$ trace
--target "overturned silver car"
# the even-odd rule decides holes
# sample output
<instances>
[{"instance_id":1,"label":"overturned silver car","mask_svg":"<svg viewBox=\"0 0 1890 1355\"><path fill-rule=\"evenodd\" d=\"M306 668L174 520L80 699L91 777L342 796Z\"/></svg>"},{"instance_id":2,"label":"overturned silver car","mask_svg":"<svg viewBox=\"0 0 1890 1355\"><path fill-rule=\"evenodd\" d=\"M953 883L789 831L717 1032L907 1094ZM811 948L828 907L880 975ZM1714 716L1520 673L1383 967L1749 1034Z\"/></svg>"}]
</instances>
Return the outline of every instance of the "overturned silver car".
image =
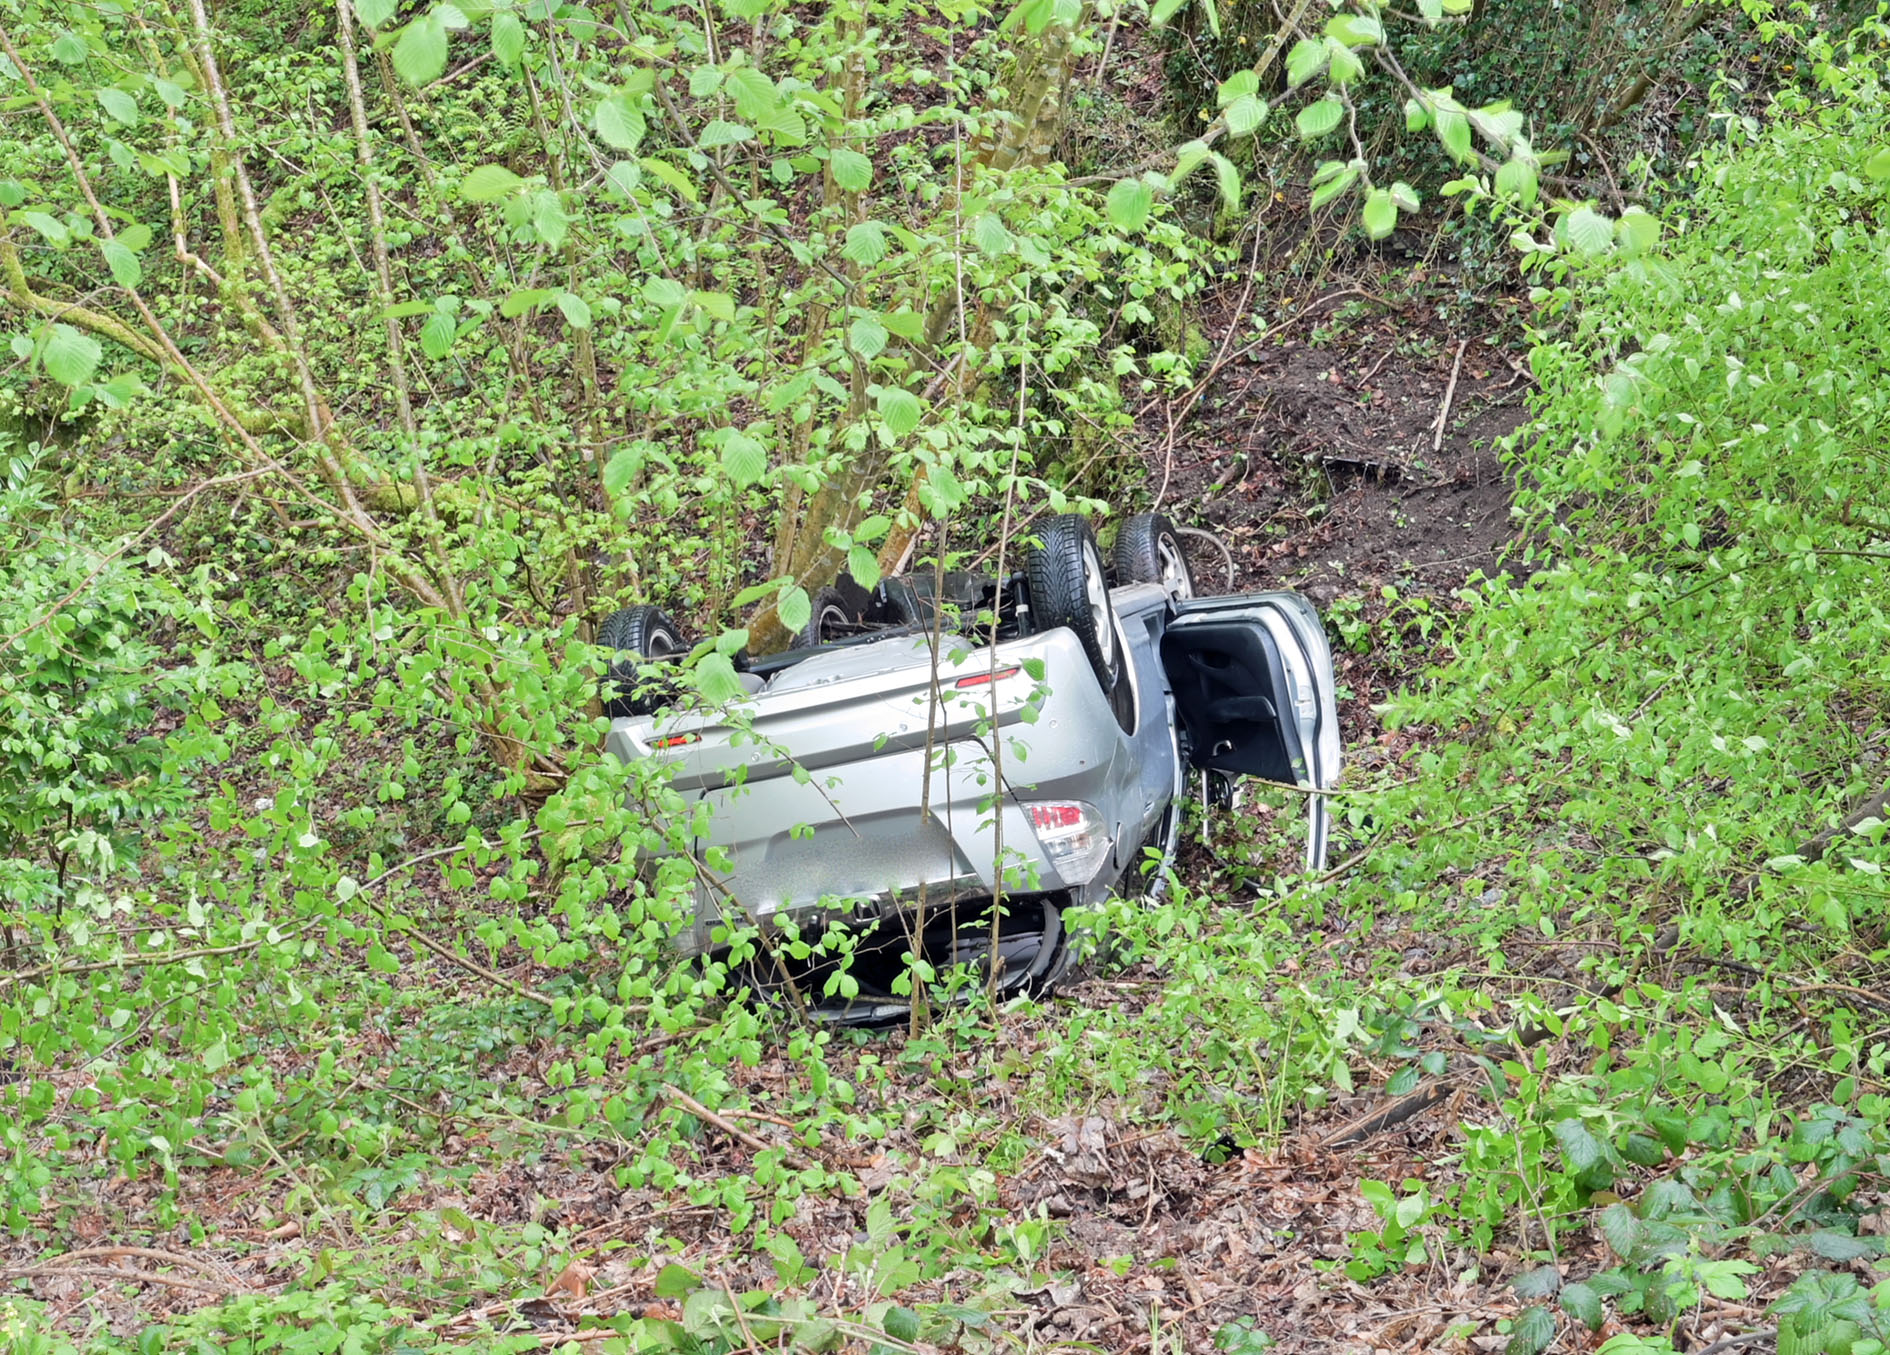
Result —
<instances>
[{"instance_id":1,"label":"overturned silver car","mask_svg":"<svg viewBox=\"0 0 1890 1355\"><path fill-rule=\"evenodd\" d=\"M1025 549L1025 569L1009 578L950 573L889 579L870 592L844 581L817 596L807 631L787 653L742 662L747 698L729 710L663 706L654 661L680 656L688 648L673 622L651 606L612 615L599 638L627 656L613 670L611 749L619 758L668 762L676 789L698 803L694 852L700 863L694 926L676 941L685 954L716 954L743 927L817 937L837 921L852 935L849 996L830 1013L851 1020L885 1019L904 1011L901 979L910 955L982 965L1002 990L1047 989L1067 965L1064 910L1142 889L1151 851L1172 852L1190 773L1200 772L1204 794L1226 801L1242 776L1326 791L1337 782L1341 758L1332 663L1325 633L1310 603L1290 591L1197 598L1179 536L1160 515L1142 514L1123 523L1113 549L1114 587L1089 524L1075 514L1052 519ZM1308 795L1307 866L1323 864L1328 830L1324 797Z\"/></svg>"}]
</instances>

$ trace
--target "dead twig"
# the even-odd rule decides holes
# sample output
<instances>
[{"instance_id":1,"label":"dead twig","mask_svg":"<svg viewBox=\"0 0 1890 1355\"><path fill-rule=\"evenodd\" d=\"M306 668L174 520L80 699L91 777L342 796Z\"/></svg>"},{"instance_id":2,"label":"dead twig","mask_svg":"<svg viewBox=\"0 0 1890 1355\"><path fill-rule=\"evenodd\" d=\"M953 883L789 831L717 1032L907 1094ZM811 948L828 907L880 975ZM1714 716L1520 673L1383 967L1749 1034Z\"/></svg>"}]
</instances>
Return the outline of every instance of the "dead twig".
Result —
<instances>
[{"instance_id":1,"label":"dead twig","mask_svg":"<svg viewBox=\"0 0 1890 1355\"><path fill-rule=\"evenodd\" d=\"M1227 573L1227 582L1230 589L1235 582L1237 571L1235 561L1231 549L1217 533L1193 527L1176 527L1177 533L1183 536L1206 540L1215 546L1224 559Z\"/></svg>"},{"instance_id":2,"label":"dead twig","mask_svg":"<svg viewBox=\"0 0 1890 1355\"><path fill-rule=\"evenodd\" d=\"M689 1114L718 1129L757 1153L779 1148L743 1129L725 1116L710 1109L691 1096L670 1084L659 1084L658 1091L661 1096ZM785 1149L785 1161L798 1169L808 1166L805 1159L791 1149Z\"/></svg>"},{"instance_id":3,"label":"dead twig","mask_svg":"<svg viewBox=\"0 0 1890 1355\"><path fill-rule=\"evenodd\" d=\"M1763 1340L1774 1338L1778 1335L1778 1328L1772 1327L1722 1338L1700 1349L1695 1355L1712 1355Z\"/></svg>"},{"instance_id":4,"label":"dead twig","mask_svg":"<svg viewBox=\"0 0 1890 1355\"><path fill-rule=\"evenodd\" d=\"M1449 1091L1450 1083L1435 1079L1369 1113L1331 1131L1318 1141L1319 1148L1328 1150L1360 1141L1410 1120L1444 1098Z\"/></svg>"},{"instance_id":5,"label":"dead twig","mask_svg":"<svg viewBox=\"0 0 1890 1355\"><path fill-rule=\"evenodd\" d=\"M186 1267L221 1282L225 1279L212 1264L195 1258L159 1249L129 1245L116 1245L87 1248L65 1253L42 1264L83 1260L133 1257Z\"/></svg>"},{"instance_id":6,"label":"dead twig","mask_svg":"<svg viewBox=\"0 0 1890 1355\"><path fill-rule=\"evenodd\" d=\"M1469 339L1460 340L1457 348L1450 378L1436 421L1436 429L1433 440L1432 449L1433 453L1438 452L1441 448L1457 386L1464 355Z\"/></svg>"},{"instance_id":7,"label":"dead twig","mask_svg":"<svg viewBox=\"0 0 1890 1355\"><path fill-rule=\"evenodd\" d=\"M1869 818L1882 818L1890 804L1890 783L1886 783L1874 793L1849 809L1837 825L1826 829L1799 844L1793 854L1808 862L1820 861L1834 841ZM1748 898L1757 887L1763 872L1754 870L1736 881L1729 891L1735 898Z\"/></svg>"},{"instance_id":8,"label":"dead twig","mask_svg":"<svg viewBox=\"0 0 1890 1355\"><path fill-rule=\"evenodd\" d=\"M1393 347L1389 348L1385 352L1365 375L1357 381L1356 388L1362 389L1378 372L1395 352L1395 343Z\"/></svg>"},{"instance_id":9,"label":"dead twig","mask_svg":"<svg viewBox=\"0 0 1890 1355\"><path fill-rule=\"evenodd\" d=\"M123 1283L138 1283L227 1297L236 1291L230 1284L161 1274L149 1271L124 1269L103 1265L66 1266L49 1264L40 1266L6 1268L0 1271L0 1279L26 1279L64 1276L107 1279Z\"/></svg>"}]
</instances>

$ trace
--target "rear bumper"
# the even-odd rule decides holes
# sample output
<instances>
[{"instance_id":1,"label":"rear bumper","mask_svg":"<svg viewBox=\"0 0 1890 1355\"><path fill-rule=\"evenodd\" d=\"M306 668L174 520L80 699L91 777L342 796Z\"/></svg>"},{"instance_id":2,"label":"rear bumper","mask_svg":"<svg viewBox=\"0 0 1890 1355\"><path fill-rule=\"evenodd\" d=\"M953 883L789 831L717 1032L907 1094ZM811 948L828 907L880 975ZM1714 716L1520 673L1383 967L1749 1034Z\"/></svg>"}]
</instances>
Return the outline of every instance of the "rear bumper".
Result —
<instances>
[{"instance_id":1,"label":"rear bumper","mask_svg":"<svg viewBox=\"0 0 1890 1355\"><path fill-rule=\"evenodd\" d=\"M888 642L887 662L876 671L826 680L818 657L787 671L730 722L709 713L623 719L612 725L611 744L621 757L665 760L675 767L672 784L693 802L699 871L694 925L674 940L684 954L710 953L726 944L732 926L792 923L805 936L836 920L866 925L903 915L923 900L928 909L977 904L994 896L1056 893L1085 900L1120 871L1116 843L1086 879L1064 879L1038 840L1025 805L1032 800L1074 800L1107 808L1116 800L1127 744L1073 634L1058 631L973 652L968 662L941 661L935 695L930 654L908 642ZM994 669L1011 673L995 683L975 681ZM659 745L680 735L695 735L688 744Z\"/></svg>"}]
</instances>

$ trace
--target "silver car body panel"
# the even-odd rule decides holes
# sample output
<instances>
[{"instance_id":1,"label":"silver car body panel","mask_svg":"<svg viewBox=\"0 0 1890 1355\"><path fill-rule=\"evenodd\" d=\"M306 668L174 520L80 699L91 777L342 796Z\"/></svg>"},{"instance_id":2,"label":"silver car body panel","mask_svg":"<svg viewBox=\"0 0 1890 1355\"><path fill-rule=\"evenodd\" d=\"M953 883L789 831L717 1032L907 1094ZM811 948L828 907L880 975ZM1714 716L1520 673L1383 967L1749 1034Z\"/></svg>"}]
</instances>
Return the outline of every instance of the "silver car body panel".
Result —
<instances>
[{"instance_id":1,"label":"silver car body panel","mask_svg":"<svg viewBox=\"0 0 1890 1355\"><path fill-rule=\"evenodd\" d=\"M790 919L803 930L835 917L876 917L925 901L928 907L993 897L1003 862L1005 894L1055 893L1072 903L1096 903L1119 881L1183 793L1186 730L1162 656L1163 636L1232 621L1265 632L1283 659L1287 699L1275 701L1303 751L1291 778L1305 789L1330 789L1339 777L1340 755L1331 654L1315 611L1296 593L1269 593L1175 602L1157 585L1140 583L1111 590L1133 696L1128 729L1099 684L1074 633L1064 628L988 646L946 633L934 659L930 635L905 634L823 650L776 672L728 711L682 709L613 720L608 747L620 758L665 760L675 788L697 804L696 855L700 861L695 924L677 943L688 954L714 950L724 922ZM1087 807L1108 843L1089 847L1079 873L1040 839L1028 807L1044 800ZM1326 820L1324 797L1312 795L1308 863L1324 860Z\"/></svg>"}]
</instances>

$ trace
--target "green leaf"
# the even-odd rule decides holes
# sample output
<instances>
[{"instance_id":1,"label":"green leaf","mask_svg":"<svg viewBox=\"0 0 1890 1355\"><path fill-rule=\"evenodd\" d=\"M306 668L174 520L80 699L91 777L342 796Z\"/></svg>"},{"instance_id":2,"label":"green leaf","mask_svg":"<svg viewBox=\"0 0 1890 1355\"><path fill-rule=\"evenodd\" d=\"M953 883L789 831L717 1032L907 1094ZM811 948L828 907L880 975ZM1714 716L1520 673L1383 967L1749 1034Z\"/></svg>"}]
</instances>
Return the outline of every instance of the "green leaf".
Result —
<instances>
[{"instance_id":1,"label":"green leaf","mask_svg":"<svg viewBox=\"0 0 1890 1355\"><path fill-rule=\"evenodd\" d=\"M779 595L776 606L779 620L789 631L798 633L806 629L812 615L811 600L805 589L797 585L790 585Z\"/></svg>"},{"instance_id":2,"label":"green leaf","mask_svg":"<svg viewBox=\"0 0 1890 1355\"><path fill-rule=\"evenodd\" d=\"M79 387L89 381L96 370L102 355L99 343L80 331L64 323L56 323L51 328L41 353L41 360L48 375L57 382L68 387Z\"/></svg>"},{"instance_id":3,"label":"green leaf","mask_svg":"<svg viewBox=\"0 0 1890 1355\"><path fill-rule=\"evenodd\" d=\"M605 183L613 194L625 200L632 200L642 177L641 167L633 161L621 160L613 163L605 173Z\"/></svg>"},{"instance_id":4,"label":"green leaf","mask_svg":"<svg viewBox=\"0 0 1890 1355\"><path fill-rule=\"evenodd\" d=\"M1586 1282L1576 1282L1565 1286L1561 1292L1559 1301L1562 1308L1591 1331L1598 1331L1606 1318L1600 1295Z\"/></svg>"},{"instance_id":5,"label":"green leaf","mask_svg":"<svg viewBox=\"0 0 1890 1355\"><path fill-rule=\"evenodd\" d=\"M1329 42L1331 50L1328 78L1333 85L1342 87L1359 78L1363 73L1364 67L1362 61L1351 48L1336 42Z\"/></svg>"},{"instance_id":6,"label":"green leaf","mask_svg":"<svg viewBox=\"0 0 1890 1355\"><path fill-rule=\"evenodd\" d=\"M1510 1339L1505 1346L1505 1355L1537 1355L1548 1348L1555 1338L1556 1323L1553 1315L1546 1307L1532 1306L1525 1309L1513 1320Z\"/></svg>"},{"instance_id":7,"label":"green leaf","mask_svg":"<svg viewBox=\"0 0 1890 1355\"><path fill-rule=\"evenodd\" d=\"M926 321L924 316L914 311L906 310L881 314L879 318L890 332L908 340L917 340L923 336Z\"/></svg>"},{"instance_id":8,"label":"green leaf","mask_svg":"<svg viewBox=\"0 0 1890 1355\"><path fill-rule=\"evenodd\" d=\"M1264 122L1269 110L1268 104L1253 94L1246 94L1237 98L1227 105L1223 114L1230 134L1234 136L1247 136L1256 131Z\"/></svg>"},{"instance_id":9,"label":"green leaf","mask_svg":"<svg viewBox=\"0 0 1890 1355\"><path fill-rule=\"evenodd\" d=\"M1817 1255L1825 1259L1836 1261L1850 1261L1883 1253L1883 1248L1879 1240L1852 1235L1833 1229L1822 1229L1813 1233L1810 1238L1810 1249Z\"/></svg>"},{"instance_id":10,"label":"green leaf","mask_svg":"<svg viewBox=\"0 0 1890 1355\"><path fill-rule=\"evenodd\" d=\"M753 66L742 66L726 73L725 87L733 97L736 114L747 120L758 121L780 103L780 92L771 78Z\"/></svg>"},{"instance_id":11,"label":"green leaf","mask_svg":"<svg viewBox=\"0 0 1890 1355\"><path fill-rule=\"evenodd\" d=\"M1421 132L1430 125L1431 116L1428 108L1422 100L1413 97L1406 99L1404 106L1406 131L1411 132Z\"/></svg>"},{"instance_id":12,"label":"green leaf","mask_svg":"<svg viewBox=\"0 0 1890 1355\"><path fill-rule=\"evenodd\" d=\"M460 194L463 199L477 203L491 202L511 195L523 186L524 180L505 166L487 163L474 169L460 182Z\"/></svg>"},{"instance_id":13,"label":"green leaf","mask_svg":"<svg viewBox=\"0 0 1890 1355\"><path fill-rule=\"evenodd\" d=\"M1344 195L1359 179L1358 169L1346 165L1340 173L1313 191L1310 205L1312 210L1318 210Z\"/></svg>"},{"instance_id":14,"label":"green leaf","mask_svg":"<svg viewBox=\"0 0 1890 1355\"><path fill-rule=\"evenodd\" d=\"M560 249L567 235L569 220L557 193L545 188L533 196L531 221L533 230L539 239L553 250Z\"/></svg>"},{"instance_id":15,"label":"green leaf","mask_svg":"<svg viewBox=\"0 0 1890 1355\"><path fill-rule=\"evenodd\" d=\"M1218 188L1223 206L1228 211L1237 210L1240 203L1240 183L1238 171L1231 161L1215 151L1210 157L1216 176Z\"/></svg>"},{"instance_id":16,"label":"green leaf","mask_svg":"<svg viewBox=\"0 0 1890 1355\"><path fill-rule=\"evenodd\" d=\"M1182 7L1186 0L1156 0L1150 11L1150 22L1152 26L1158 28L1167 24Z\"/></svg>"},{"instance_id":17,"label":"green leaf","mask_svg":"<svg viewBox=\"0 0 1890 1355\"><path fill-rule=\"evenodd\" d=\"M1688 1145L1688 1122L1684 1115L1671 1107L1657 1106L1649 1109L1646 1114L1648 1125L1653 1129L1669 1152L1677 1156L1684 1153Z\"/></svg>"},{"instance_id":18,"label":"green leaf","mask_svg":"<svg viewBox=\"0 0 1890 1355\"><path fill-rule=\"evenodd\" d=\"M1308 38L1299 40L1288 53L1286 65L1290 87L1297 87L1325 70L1330 57L1330 47L1321 40Z\"/></svg>"},{"instance_id":19,"label":"green leaf","mask_svg":"<svg viewBox=\"0 0 1890 1355\"><path fill-rule=\"evenodd\" d=\"M1296 126L1301 137L1307 140L1317 139L1333 132L1339 125L1343 117L1343 105L1339 99L1327 97L1310 103L1300 111L1296 118Z\"/></svg>"},{"instance_id":20,"label":"green leaf","mask_svg":"<svg viewBox=\"0 0 1890 1355\"><path fill-rule=\"evenodd\" d=\"M1343 11L1329 19L1325 27L1326 35L1350 48L1373 46L1383 42L1384 30L1381 22L1376 18L1366 14Z\"/></svg>"},{"instance_id":21,"label":"green leaf","mask_svg":"<svg viewBox=\"0 0 1890 1355\"><path fill-rule=\"evenodd\" d=\"M1245 68L1236 72L1216 88L1216 107L1223 110L1242 97L1257 95L1259 90L1259 80L1257 70Z\"/></svg>"},{"instance_id":22,"label":"green leaf","mask_svg":"<svg viewBox=\"0 0 1890 1355\"><path fill-rule=\"evenodd\" d=\"M836 185L845 192L865 192L870 185L872 178L872 165L867 156L857 151L842 147L835 147L829 153L829 167Z\"/></svg>"},{"instance_id":23,"label":"green leaf","mask_svg":"<svg viewBox=\"0 0 1890 1355\"><path fill-rule=\"evenodd\" d=\"M698 138L698 148L706 150L743 143L755 139L755 131L750 127L720 119L714 119L703 129Z\"/></svg>"},{"instance_id":24,"label":"green leaf","mask_svg":"<svg viewBox=\"0 0 1890 1355\"><path fill-rule=\"evenodd\" d=\"M655 1296L660 1299L672 1300L683 1297L703 1286L701 1280L695 1273L676 1263L671 1263L664 1266L657 1277L654 1287Z\"/></svg>"},{"instance_id":25,"label":"green leaf","mask_svg":"<svg viewBox=\"0 0 1890 1355\"><path fill-rule=\"evenodd\" d=\"M174 81L156 77L151 85L163 103L169 108L174 110L182 107L186 100L185 90Z\"/></svg>"},{"instance_id":26,"label":"green leaf","mask_svg":"<svg viewBox=\"0 0 1890 1355\"><path fill-rule=\"evenodd\" d=\"M887 236L884 226L878 222L869 221L858 223L848 229L841 253L842 257L862 267L868 267L881 261L888 252Z\"/></svg>"},{"instance_id":27,"label":"green leaf","mask_svg":"<svg viewBox=\"0 0 1890 1355\"><path fill-rule=\"evenodd\" d=\"M1471 131L1467 117L1460 109L1432 102L1432 117L1439 140L1455 161L1468 162L1475 159L1471 141Z\"/></svg>"},{"instance_id":28,"label":"green leaf","mask_svg":"<svg viewBox=\"0 0 1890 1355\"><path fill-rule=\"evenodd\" d=\"M1376 240L1385 238L1395 229L1398 218L1398 209L1387 190L1381 188L1370 191L1362 210L1362 222L1369 238Z\"/></svg>"},{"instance_id":29,"label":"green leaf","mask_svg":"<svg viewBox=\"0 0 1890 1355\"><path fill-rule=\"evenodd\" d=\"M395 15L397 8L396 0L358 0L354 6L356 15L361 24L370 29L377 29L392 19Z\"/></svg>"},{"instance_id":30,"label":"green leaf","mask_svg":"<svg viewBox=\"0 0 1890 1355\"><path fill-rule=\"evenodd\" d=\"M402 79L413 85L424 85L438 78L445 70L448 53L448 41L446 24L437 10L407 24L394 48L392 58L395 69Z\"/></svg>"},{"instance_id":31,"label":"green leaf","mask_svg":"<svg viewBox=\"0 0 1890 1355\"><path fill-rule=\"evenodd\" d=\"M35 211L17 213L17 219L28 225L55 247L62 248L69 243L70 235L66 227L59 221L46 213Z\"/></svg>"},{"instance_id":32,"label":"green leaf","mask_svg":"<svg viewBox=\"0 0 1890 1355\"><path fill-rule=\"evenodd\" d=\"M1419 1079L1419 1069L1413 1065L1402 1066L1386 1083L1386 1096L1401 1097L1413 1090Z\"/></svg>"},{"instance_id":33,"label":"green leaf","mask_svg":"<svg viewBox=\"0 0 1890 1355\"><path fill-rule=\"evenodd\" d=\"M615 452L604 466L601 477L602 485L607 495L614 498L624 493L634 481L645 461L645 454L641 445L633 445Z\"/></svg>"},{"instance_id":34,"label":"green leaf","mask_svg":"<svg viewBox=\"0 0 1890 1355\"><path fill-rule=\"evenodd\" d=\"M746 689L735 672L730 658L718 652L713 652L704 656L694 670L694 680L698 691L709 704L719 706L731 704L742 699L746 694Z\"/></svg>"},{"instance_id":35,"label":"green leaf","mask_svg":"<svg viewBox=\"0 0 1890 1355\"><path fill-rule=\"evenodd\" d=\"M1444 16L1444 9L1443 0L1418 0L1418 8L1420 15L1428 26L1433 26L1442 20Z\"/></svg>"},{"instance_id":36,"label":"green leaf","mask_svg":"<svg viewBox=\"0 0 1890 1355\"><path fill-rule=\"evenodd\" d=\"M1604 1210L1599 1221L1600 1230L1610 1249L1623 1261L1632 1264L1636 1261L1644 1236L1644 1228L1639 1218L1624 1204L1615 1203Z\"/></svg>"},{"instance_id":37,"label":"green leaf","mask_svg":"<svg viewBox=\"0 0 1890 1355\"><path fill-rule=\"evenodd\" d=\"M142 277L142 268L136 253L120 239L101 242L101 251L115 281L122 287L132 288L138 285Z\"/></svg>"},{"instance_id":38,"label":"green leaf","mask_svg":"<svg viewBox=\"0 0 1890 1355\"><path fill-rule=\"evenodd\" d=\"M917 395L900 387L882 387L875 399L881 420L895 437L904 437L917 428L923 417L923 407Z\"/></svg>"},{"instance_id":39,"label":"green leaf","mask_svg":"<svg viewBox=\"0 0 1890 1355\"><path fill-rule=\"evenodd\" d=\"M590 328L592 321L592 312L587 302L579 295L567 291L560 294L557 301L558 308L572 329L582 331Z\"/></svg>"},{"instance_id":40,"label":"green leaf","mask_svg":"<svg viewBox=\"0 0 1890 1355\"><path fill-rule=\"evenodd\" d=\"M1511 1287L1518 1296L1525 1299L1536 1299L1549 1297L1560 1289L1562 1281L1561 1271L1555 1265L1544 1265L1519 1274L1511 1282Z\"/></svg>"},{"instance_id":41,"label":"green leaf","mask_svg":"<svg viewBox=\"0 0 1890 1355\"><path fill-rule=\"evenodd\" d=\"M856 543L848 551L847 571L861 587L870 589L876 586L881 576L876 553L867 546Z\"/></svg>"},{"instance_id":42,"label":"green leaf","mask_svg":"<svg viewBox=\"0 0 1890 1355\"><path fill-rule=\"evenodd\" d=\"M1622 1137L1617 1150L1630 1162L1643 1167L1657 1166L1665 1160L1665 1150L1659 1139L1637 1132L1630 1132Z\"/></svg>"},{"instance_id":43,"label":"green leaf","mask_svg":"<svg viewBox=\"0 0 1890 1355\"><path fill-rule=\"evenodd\" d=\"M919 1340L921 1326L918 1314L910 1308L895 1306L886 1311L881 1320L882 1328L886 1334L896 1340L910 1344Z\"/></svg>"},{"instance_id":44,"label":"green leaf","mask_svg":"<svg viewBox=\"0 0 1890 1355\"><path fill-rule=\"evenodd\" d=\"M534 289L522 289L509 293L501 302L500 313L503 318L511 319L536 310L554 299L557 293L555 289L538 288Z\"/></svg>"},{"instance_id":45,"label":"green leaf","mask_svg":"<svg viewBox=\"0 0 1890 1355\"><path fill-rule=\"evenodd\" d=\"M862 359L870 361L884 351L889 337L887 331L877 318L869 314L861 314L854 319L849 328L849 343Z\"/></svg>"},{"instance_id":46,"label":"green leaf","mask_svg":"<svg viewBox=\"0 0 1890 1355\"><path fill-rule=\"evenodd\" d=\"M523 24L516 14L507 11L495 14L492 21L490 39L493 56L501 65L509 68L517 65L522 58L525 45L525 33Z\"/></svg>"},{"instance_id":47,"label":"green leaf","mask_svg":"<svg viewBox=\"0 0 1890 1355\"><path fill-rule=\"evenodd\" d=\"M1538 177L1536 168L1532 160L1516 155L1499 167L1495 179L1495 190L1498 196L1517 199L1526 206L1531 205L1536 201L1538 190Z\"/></svg>"},{"instance_id":48,"label":"green leaf","mask_svg":"<svg viewBox=\"0 0 1890 1355\"><path fill-rule=\"evenodd\" d=\"M1563 1155L1566 1171L1572 1176L1580 1177L1605 1164L1605 1159L1601 1143L1587 1128L1580 1119L1571 1117L1558 1122L1554 1127L1554 1133Z\"/></svg>"},{"instance_id":49,"label":"green leaf","mask_svg":"<svg viewBox=\"0 0 1890 1355\"><path fill-rule=\"evenodd\" d=\"M99 103L106 113L117 122L134 127L140 119L135 96L121 89L109 86L97 89L96 94Z\"/></svg>"},{"instance_id":50,"label":"green leaf","mask_svg":"<svg viewBox=\"0 0 1890 1355\"><path fill-rule=\"evenodd\" d=\"M972 237L979 250L988 256L996 257L1006 253L1013 247L1015 240L995 213L983 213L972 222Z\"/></svg>"},{"instance_id":51,"label":"green leaf","mask_svg":"<svg viewBox=\"0 0 1890 1355\"><path fill-rule=\"evenodd\" d=\"M1631 256L1647 253L1658 245L1661 234L1661 226L1658 218L1638 206L1629 206L1616 224L1616 235L1623 252Z\"/></svg>"},{"instance_id":52,"label":"green leaf","mask_svg":"<svg viewBox=\"0 0 1890 1355\"><path fill-rule=\"evenodd\" d=\"M1132 234L1142 230L1152 211L1154 196L1149 186L1137 179L1121 179L1111 186L1106 201L1106 211L1111 224L1119 231Z\"/></svg>"},{"instance_id":53,"label":"green leaf","mask_svg":"<svg viewBox=\"0 0 1890 1355\"><path fill-rule=\"evenodd\" d=\"M1594 255L1606 252L1612 247L1614 238L1614 224L1608 217L1587 206L1582 206L1569 213L1563 220L1563 227L1568 241L1574 249L1583 254Z\"/></svg>"},{"instance_id":54,"label":"green leaf","mask_svg":"<svg viewBox=\"0 0 1890 1355\"><path fill-rule=\"evenodd\" d=\"M641 168L666 184L691 203L698 203L700 199L698 190L692 180L675 166L655 157L645 157L638 162Z\"/></svg>"},{"instance_id":55,"label":"green leaf","mask_svg":"<svg viewBox=\"0 0 1890 1355\"><path fill-rule=\"evenodd\" d=\"M739 489L758 482L767 473L767 451L760 441L738 430L730 429L724 431L721 447L721 462L724 469Z\"/></svg>"},{"instance_id":56,"label":"green leaf","mask_svg":"<svg viewBox=\"0 0 1890 1355\"><path fill-rule=\"evenodd\" d=\"M1173 184L1180 184L1196 169L1206 162L1210 153L1208 146L1199 139L1186 143L1178 149L1176 165L1170 177Z\"/></svg>"},{"instance_id":57,"label":"green leaf","mask_svg":"<svg viewBox=\"0 0 1890 1355\"><path fill-rule=\"evenodd\" d=\"M646 121L641 111L632 106L627 98L621 95L614 95L599 102L593 114L593 126L600 139L613 148L622 151L632 151L640 144L647 130Z\"/></svg>"},{"instance_id":58,"label":"green leaf","mask_svg":"<svg viewBox=\"0 0 1890 1355\"><path fill-rule=\"evenodd\" d=\"M422 351L430 359L439 360L449 352L456 334L456 325L453 317L441 311L436 310L428 316L421 329L420 340Z\"/></svg>"},{"instance_id":59,"label":"green leaf","mask_svg":"<svg viewBox=\"0 0 1890 1355\"><path fill-rule=\"evenodd\" d=\"M63 30L53 44L51 50L54 60L64 65L75 65L83 63L88 58L89 50L83 38L70 30Z\"/></svg>"},{"instance_id":60,"label":"green leaf","mask_svg":"<svg viewBox=\"0 0 1890 1355\"><path fill-rule=\"evenodd\" d=\"M1873 181L1882 181L1890 178L1890 146L1877 150L1866 159L1863 165L1863 174Z\"/></svg>"}]
</instances>

